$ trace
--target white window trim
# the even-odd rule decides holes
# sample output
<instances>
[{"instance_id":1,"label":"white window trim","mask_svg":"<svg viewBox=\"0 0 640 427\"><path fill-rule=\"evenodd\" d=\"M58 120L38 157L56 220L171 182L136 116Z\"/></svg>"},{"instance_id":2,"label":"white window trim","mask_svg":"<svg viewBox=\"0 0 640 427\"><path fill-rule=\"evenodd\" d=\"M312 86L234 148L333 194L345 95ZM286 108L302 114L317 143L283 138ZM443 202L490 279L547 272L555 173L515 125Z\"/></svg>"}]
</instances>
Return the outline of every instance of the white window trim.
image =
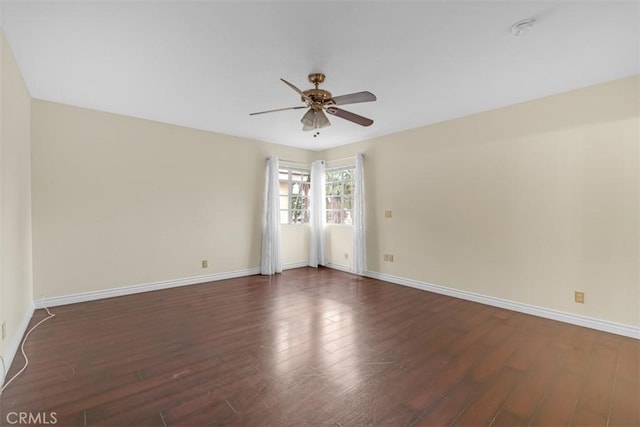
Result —
<instances>
[{"instance_id":1,"label":"white window trim","mask_svg":"<svg viewBox=\"0 0 640 427\"><path fill-rule=\"evenodd\" d=\"M337 167L327 168L325 172L327 175L331 172L336 172L340 171L349 170L355 171L355 165L345 165ZM329 212L334 212L339 211L342 213L344 210L344 201L345 197L344 190L344 181L341 179L340 183L342 184L342 190L340 195L341 199L341 203L342 209L333 209L327 208L325 211L325 215ZM344 222L344 218L342 218L342 222L338 223L332 222L327 221L327 226L334 226L338 225L345 226L352 226L352 224L346 223ZM335 181L328 181L328 179L325 184L326 185L337 182ZM325 197L329 198L334 196L327 194L326 193ZM353 204L353 188L352 193L350 197Z\"/></svg>"},{"instance_id":2,"label":"white window trim","mask_svg":"<svg viewBox=\"0 0 640 427\"><path fill-rule=\"evenodd\" d=\"M296 183L292 179L292 172L298 172L310 175L310 169L301 167L280 166L279 170L279 174L286 170L288 175L287 184L287 192L288 201L292 200L293 196L300 196L298 195L294 195L292 191L293 183ZM287 212L287 222L281 222L281 225L308 225L309 221L297 222L292 222L292 213L294 210L290 208L290 202L286 208L287 209L280 207L280 214L285 211ZM309 211L307 202L307 208L300 211L300 212ZM284 194L279 194L279 196L284 196ZM305 197L308 199L308 196L302 196ZM307 214L307 219L309 216Z\"/></svg>"}]
</instances>

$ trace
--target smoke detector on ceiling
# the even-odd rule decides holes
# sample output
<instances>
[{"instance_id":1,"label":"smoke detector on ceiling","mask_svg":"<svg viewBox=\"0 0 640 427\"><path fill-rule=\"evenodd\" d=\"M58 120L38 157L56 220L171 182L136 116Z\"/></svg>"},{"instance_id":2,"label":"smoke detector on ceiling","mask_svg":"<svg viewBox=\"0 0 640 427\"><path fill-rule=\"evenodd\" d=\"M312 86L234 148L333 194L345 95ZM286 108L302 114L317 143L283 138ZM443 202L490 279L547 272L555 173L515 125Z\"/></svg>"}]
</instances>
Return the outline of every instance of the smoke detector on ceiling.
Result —
<instances>
[{"instance_id":1,"label":"smoke detector on ceiling","mask_svg":"<svg viewBox=\"0 0 640 427\"><path fill-rule=\"evenodd\" d=\"M513 35L517 36L521 34L523 32L531 29L534 25L536 21L536 20L532 18L528 18L520 21L511 26L511 31Z\"/></svg>"}]
</instances>

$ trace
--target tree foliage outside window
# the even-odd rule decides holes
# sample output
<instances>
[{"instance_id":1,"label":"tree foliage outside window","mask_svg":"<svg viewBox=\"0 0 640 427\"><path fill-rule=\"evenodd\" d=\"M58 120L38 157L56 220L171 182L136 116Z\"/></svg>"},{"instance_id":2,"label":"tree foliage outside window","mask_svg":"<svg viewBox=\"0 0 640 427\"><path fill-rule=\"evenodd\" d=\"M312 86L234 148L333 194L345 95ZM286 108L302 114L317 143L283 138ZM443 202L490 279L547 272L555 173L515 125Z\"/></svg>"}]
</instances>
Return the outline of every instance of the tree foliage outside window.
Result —
<instances>
[{"instance_id":1,"label":"tree foliage outside window","mask_svg":"<svg viewBox=\"0 0 640 427\"><path fill-rule=\"evenodd\" d=\"M282 168L279 170L280 218L280 224L300 224L309 222L309 202L310 180L310 174L309 170Z\"/></svg>"},{"instance_id":2,"label":"tree foliage outside window","mask_svg":"<svg viewBox=\"0 0 640 427\"><path fill-rule=\"evenodd\" d=\"M352 224L353 185L354 167L334 169L326 171L326 205L327 209L326 214L327 224Z\"/></svg>"}]
</instances>

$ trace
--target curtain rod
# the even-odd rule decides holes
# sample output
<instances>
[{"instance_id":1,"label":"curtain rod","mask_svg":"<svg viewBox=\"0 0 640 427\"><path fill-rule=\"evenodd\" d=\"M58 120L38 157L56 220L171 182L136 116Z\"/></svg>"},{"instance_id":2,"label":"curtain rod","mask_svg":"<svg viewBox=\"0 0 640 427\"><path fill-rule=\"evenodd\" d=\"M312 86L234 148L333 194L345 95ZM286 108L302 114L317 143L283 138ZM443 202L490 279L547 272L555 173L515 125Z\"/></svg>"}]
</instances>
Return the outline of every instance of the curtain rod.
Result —
<instances>
[{"instance_id":1,"label":"curtain rod","mask_svg":"<svg viewBox=\"0 0 640 427\"><path fill-rule=\"evenodd\" d=\"M280 161L290 163L294 163L308 165L312 163L314 161L306 162L298 161L294 160L290 160L281 158L279 158ZM356 155L351 156L342 158L327 160L322 159L322 161L327 162L335 162L339 161L355 159ZM269 156L265 158L267 159L267 160L271 158L271 156ZM364 153L363 155L362 153L363 157L365 157Z\"/></svg>"},{"instance_id":2,"label":"curtain rod","mask_svg":"<svg viewBox=\"0 0 640 427\"><path fill-rule=\"evenodd\" d=\"M326 161L331 162L335 162L339 161L355 159L356 155L351 156L342 158L326 160ZM363 157L365 157L364 153L363 152Z\"/></svg>"},{"instance_id":3,"label":"curtain rod","mask_svg":"<svg viewBox=\"0 0 640 427\"><path fill-rule=\"evenodd\" d=\"M290 163L295 163L303 165L308 165L311 163L306 162L291 160L280 158L278 160L283 162ZM272 157L271 156L269 156L265 158L268 160Z\"/></svg>"}]
</instances>

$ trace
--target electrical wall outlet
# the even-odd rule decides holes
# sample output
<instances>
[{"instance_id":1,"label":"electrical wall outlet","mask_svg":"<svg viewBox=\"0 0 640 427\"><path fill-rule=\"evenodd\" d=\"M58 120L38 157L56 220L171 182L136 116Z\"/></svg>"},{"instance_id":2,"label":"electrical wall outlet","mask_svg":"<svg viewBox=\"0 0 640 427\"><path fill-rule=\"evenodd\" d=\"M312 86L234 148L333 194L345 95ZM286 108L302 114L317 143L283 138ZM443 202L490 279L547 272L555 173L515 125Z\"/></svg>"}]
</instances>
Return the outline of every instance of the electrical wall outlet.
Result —
<instances>
[{"instance_id":1,"label":"electrical wall outlet","mask_svg":"<svg viewBox=\"0 0 640 427\"><path fill-rule=\"evenodd\" d=\"M385 210L384 213L384 217L387 218L392 218L392 210Z\"/></svg>"},{"instance_id":2,"label":"electrical wall outlet","mask_svg":"<svg viewBox=\"0 0 640 427\"><path fill-rule=\"evenodd\" d=\"M383 259L384 261L389 262L394 262L394 255L392 254L384 254Z\"/></svg>"},{"instance_id":3,"label":"electrical wall outlet","mask_svg":"<svg viewBox=\"0 0 640 427\"><path fill-rule=\"evenodd\" d=\"M574 294L574 300L577 304L578 303L584 304L584 292L579 291L575 291Z\"/></svg>"},{"instance_id":4,"label":"electrical wall outlet","mask_svg":"<svg viewBox=\"0 0 640 427\"><path fill-rule=\"evenodd\" d=\"M2 340L5 340L6 336L6 322L2 322L1 329Z\"/></svg>"},{"instance_id":5,"label":"electrical wall outlet","mask_svg":"<svg viewBox=\"0 0 640 427\"><path fill-rule=\"evenodd\" d=\"M347 253L345 253L344 256L345 259L348 259L349 258L349 254Z\"/></svg>"},{"instance_id":6,"label":"electrical wall outlet","mask_svg":"<svg viewBox=\"0 0 640 427\"><path fill-rule=\"evenodd\" d=\"M208 268L208 260L202 260L202 268Z\"/></svg>"}]
</instances>

